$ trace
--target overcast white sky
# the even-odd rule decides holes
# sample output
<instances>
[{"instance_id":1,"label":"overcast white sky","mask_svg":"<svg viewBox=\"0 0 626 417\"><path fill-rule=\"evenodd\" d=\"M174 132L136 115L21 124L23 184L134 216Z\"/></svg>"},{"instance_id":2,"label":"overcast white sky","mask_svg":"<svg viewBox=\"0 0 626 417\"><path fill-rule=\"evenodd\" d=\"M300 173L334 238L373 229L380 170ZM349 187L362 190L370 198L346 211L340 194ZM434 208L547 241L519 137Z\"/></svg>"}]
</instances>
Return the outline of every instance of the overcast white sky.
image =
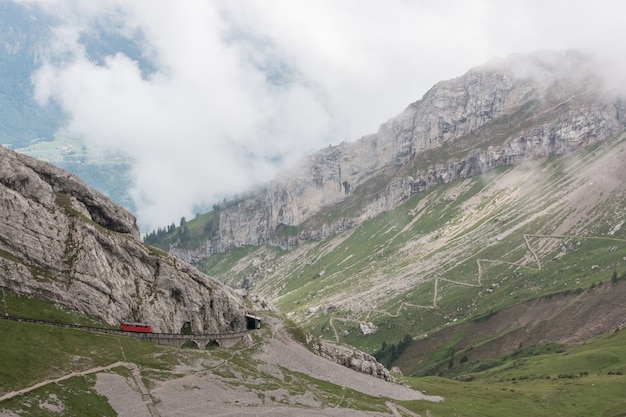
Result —
<instances>
[{"instance_id":1,"label":"overcast white sky","mask_svg":"<svg viewBox=\"0 0 626 417\"><path fill-rule=\"evenodd\" d=\"M71 117L70 130L83 136L90 147L120 150L134 157L134 194L139 222L151 229L178 221L182 215L191 218L194 207L210 204L269 180L280 166L321 148L376 132L378 126L418 99L438 81L455 77L491 59L541 49L576 49L601 51L616 56L624 55L626 1L438 0L196 0L20 0L26 3L35 1L66 18L66 24L56 29L59 42L49 51L58 57L33 76L40 99L56 98ZM87 59L78 35L92 28L103 16L114 17L129 34L143 34L142 49L155 68L148 75L124 54L111 55L102 66Z\"/></svg>"}]
</instances>

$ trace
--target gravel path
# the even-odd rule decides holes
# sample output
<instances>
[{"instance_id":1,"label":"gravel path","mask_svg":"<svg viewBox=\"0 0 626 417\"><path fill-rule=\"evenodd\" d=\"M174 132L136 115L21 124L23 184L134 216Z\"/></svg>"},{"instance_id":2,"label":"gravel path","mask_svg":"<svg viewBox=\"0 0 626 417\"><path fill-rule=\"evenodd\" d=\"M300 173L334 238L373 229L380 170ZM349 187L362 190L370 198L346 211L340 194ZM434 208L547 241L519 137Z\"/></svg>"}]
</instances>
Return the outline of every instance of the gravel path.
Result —
<instances>
[{"instance_id":1,"label":"gravel path","mask_svg":"<svg viewBox=\"0 0 626 417\"><path fill-rule=\"evenodd\" d=\"M46 380L29 387L20 390L9 392L1 396L0 397L0 402L32 391L44 386L52 383L56 383L78 376L84 376L90 374L101 372L114 368L122 366L128 366L130 365L135 366L135 365L120 361L107 366L93 368L86 370L78 372L73 372L58 378Z\"/></svg>"}]
</instances>

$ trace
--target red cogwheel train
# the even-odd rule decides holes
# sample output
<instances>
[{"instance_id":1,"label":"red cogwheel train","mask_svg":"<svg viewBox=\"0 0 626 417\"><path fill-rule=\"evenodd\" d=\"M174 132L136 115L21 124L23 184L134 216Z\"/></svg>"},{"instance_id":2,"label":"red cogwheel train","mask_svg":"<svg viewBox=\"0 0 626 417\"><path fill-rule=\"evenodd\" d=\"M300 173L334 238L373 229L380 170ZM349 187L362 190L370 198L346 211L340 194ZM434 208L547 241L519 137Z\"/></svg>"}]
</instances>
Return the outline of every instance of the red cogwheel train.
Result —
<instances>
[{"instance_id":1,"label":"red cogwheel train","mask_svg":"<svg viewBox=\"0 0 626 417\"><path fill-rule=\"evenodd\" d=\"M120 330L125 331L139 333L151 333L152 329L150 325L144 323L132 322L121 322L120 325Z\"/></svg>"}]
</instances>

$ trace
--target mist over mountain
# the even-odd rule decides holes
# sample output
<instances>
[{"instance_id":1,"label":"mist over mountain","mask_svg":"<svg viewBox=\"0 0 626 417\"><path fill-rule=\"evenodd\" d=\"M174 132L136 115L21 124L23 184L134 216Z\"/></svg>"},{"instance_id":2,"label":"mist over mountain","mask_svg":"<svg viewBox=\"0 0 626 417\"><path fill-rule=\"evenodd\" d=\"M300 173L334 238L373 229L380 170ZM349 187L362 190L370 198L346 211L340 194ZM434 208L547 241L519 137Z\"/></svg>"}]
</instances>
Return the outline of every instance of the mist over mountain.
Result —
<instances>
[{"instance_id":1,"label":"mist over mountain","mask_svg":"<svg viewBox=\"0 0 626 417\"><path fill-rule=\"evenodd\" d=\"M565 8L558 5L517 1L506 6L487 0L460 2L453 7L394 0L385 4L370 2L365 6L349 1L340 5L327 1L291 4L274 3L266 8L252 2L211 2L205 4L166 2L159 9L144 1L107 0L91 4L86 2L22 0L11 3L32 26L46 34L38 61L31 66L30 83L38 104L61 108L63 117L55 138L81 138L89 153L122 154L134 161L127 172L131 184L122 203L134 211L144 232L196 215L212 205L270 181L279 170L329 144L336 145L376 131L379 124L400 111L405 104L417 99L438 80L452 78L472 67L495 58L542 49L559 51L575 48L597 56L616 87L624 84L622 56L605 40L623 38L623 27L617 20L623 5L610 0L597 7L578 3ZM327 30L321 31L310 16L324 16ZM435 44L427 38L444 27Z\"/></svg>"},{"instance_id":2,"label":"mist over mountain","mask_svg":"<svg viewBox=\"0 0 626 417\"><path fill-rule=\"evenodd\" d=\"M262 191L216 206L206 240L193 249L172 245L169 249L178 256L189 261L200 262L207 256L230 248L267 243L287 249L307 240L317 240L351 229L383 212L391 210L410 197L435 185L472 177L526 160L562 155L618 134L624 127L626 106L621 94L610 88L593 58L576 51L557 52L545 51L523 56L515 56L475 68L458 78L438 83L419 100L411 104L400 114L382 125L378 132L353 142L346 142L320 150L282 172Z\"/></svg>"}]
</instances>

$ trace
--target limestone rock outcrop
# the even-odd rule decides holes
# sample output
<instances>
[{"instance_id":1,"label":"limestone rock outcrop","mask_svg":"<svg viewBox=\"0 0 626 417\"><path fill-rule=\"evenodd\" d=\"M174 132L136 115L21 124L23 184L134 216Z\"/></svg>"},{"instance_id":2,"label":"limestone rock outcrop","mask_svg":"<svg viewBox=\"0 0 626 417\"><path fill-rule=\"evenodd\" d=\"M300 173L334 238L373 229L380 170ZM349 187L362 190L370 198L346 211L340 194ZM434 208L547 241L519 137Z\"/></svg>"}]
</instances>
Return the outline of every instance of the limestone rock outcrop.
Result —
<instances>
[{"instance_id":1,"label":"limestone rock outcrop","mask_svg":"<svg viewBox=\"0 0 626 417\"><path fill-rule=\"evenodd\" d=\"M40 297L98 318L114 326L121 320L142 321L151 324L154 331L178 333L186 322L190 322L194 332L205 333L237 331L245 329L245 311L242 299L229 288L176 258L141 243L134 215L114 204L105 196L91 189L75 176L41 161L0 147L0 285L23 295Z\"/></svg>"},{"instance_id":2,"label":"limestone rock outcrop","mask_svg":"<svg viewBox=\"0 0 626 417\"><path fill-rule=\"evenodd\" d=\"M562 154L612 136L626 127L626 100L604 88L604 78L595 71L590 58L574 51L562 52L544 52L523 56L516 56L473 69L461 77L436 84L422 99L409 105L402 113L382 125L378 132L353 142L330 146L306 158L277 176L264 191L217 208L218 226L213 236L196 249L172 246L169 251L180 258L193 263L232 247L268 243L289 250L304 240L321 239L352 228L384 211L390 210L411 196L433 185L481 174L498 167L515 163L527 158L541 158ZM324 214L327 207L332 207L332 213Z\"/></svg>"},{"instance_id":3,"label":"limestone rock outcrop","mask_svg":"<svg viewBox=\"0 0 626 417\"><path fill-rule=\"evenodd\" d=\"M396 381L390 373L384 366L377 361L375 357L351 347L343 346L334 344L321 340L308 339L307 341L314 353L329 360L354 370L358 372L366 374L389 381Z\"/></svg>"}]
</instances>

